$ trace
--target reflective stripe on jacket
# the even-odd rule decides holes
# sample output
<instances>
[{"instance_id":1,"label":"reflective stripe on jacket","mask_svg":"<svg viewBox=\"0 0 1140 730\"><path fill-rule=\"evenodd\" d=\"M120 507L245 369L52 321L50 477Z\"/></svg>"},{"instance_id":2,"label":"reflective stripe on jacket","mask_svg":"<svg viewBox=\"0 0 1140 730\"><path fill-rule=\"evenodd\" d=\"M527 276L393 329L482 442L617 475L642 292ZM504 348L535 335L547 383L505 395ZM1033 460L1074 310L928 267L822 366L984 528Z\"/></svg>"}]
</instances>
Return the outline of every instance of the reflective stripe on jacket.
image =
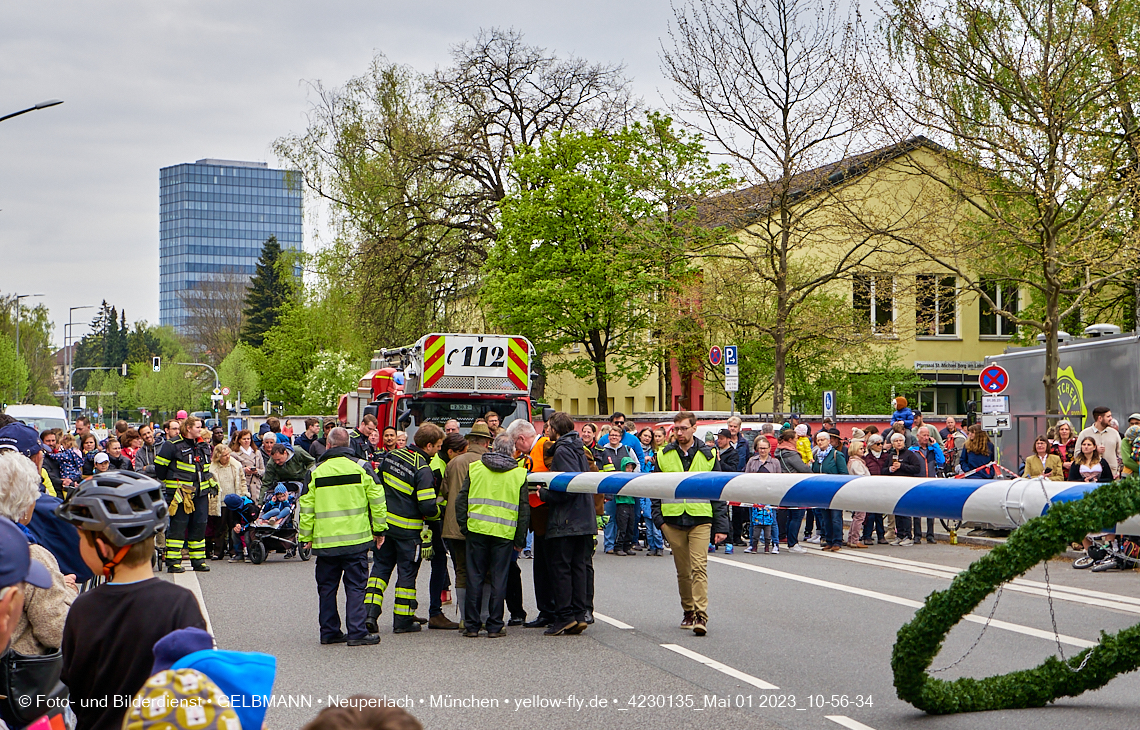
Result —
<instances>
[{"instance_id":1,"label":"reflective stripe on jacket","mask_svg":"<svg viewBox=\"0 0 1140 730\"><path fill-rule=\"evenodd\" d=\"M480 461L472 464L469 469L470 486L468 496L467 531L505 539L514 540L518 523L520 490L526 479L526 470L520 467L504 472L494 472Z\"/></svg>"},{"instance_id":2,"label":"reflective stripe on jacket","mask_svg":"<svg viewBox=\"0 0 1140 730\"><path fill-rule=\"evenodd\" d=\"M428 457L419 449L415 447L408 449L395 449L386 454L380 468L381 479L384 487L387 510L388 534L394 537L419 540L424 520L437 520L440 516L434 483L434 473L430 467Z\"/></svg>"},{"instance_id":3,"label":"reflective stripe on jacket","mask_svg":"<svg viewBox=\"0 0 1140 730\"><path fill-rule=\"evenodd\" d=\"M713 509L712 504L709 500L667 499L661 499L661 514L665 517L677 517L683 514L687 514L697 517L713 518ZM679 450L675 447L662 450L658 460L659 469L663 472L685 472ZM697 450L687 472L713 471L715 463L715 453L703 447Z\"/></svg>"},{"instance_id":4,"label":"reflective stripe on jacket","mask_svg":"<svg viewBox=\"0 0 1140 730\"><path fill-rule=\"evenodd\" d=\"M314 553L330 555L358 552L360 547L369 545L376 535L384 533L387 528L384 490L357 462L345 455L334 455L324 460L313 470L310 488L299 498L299 542L312 542Z\"/></svg>"}]
</instances>

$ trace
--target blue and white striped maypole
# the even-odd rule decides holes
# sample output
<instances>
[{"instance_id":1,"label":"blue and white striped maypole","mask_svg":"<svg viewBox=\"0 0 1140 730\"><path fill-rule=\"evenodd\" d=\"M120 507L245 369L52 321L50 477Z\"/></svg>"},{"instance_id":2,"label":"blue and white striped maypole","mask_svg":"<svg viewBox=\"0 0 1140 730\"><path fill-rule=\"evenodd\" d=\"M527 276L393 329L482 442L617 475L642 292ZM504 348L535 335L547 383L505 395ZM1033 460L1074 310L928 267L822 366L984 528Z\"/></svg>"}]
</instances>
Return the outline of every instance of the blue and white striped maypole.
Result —
<instances>
[{"instance_id":1,"label":"blue and white striped maypole","mask_svg":"<svg viewBox=\"0 0 1140 730\"><path fill-rule=\"evenodd\" d=\"M645 474L602 472L573 473L541 472L529 474L530 484L546 486L553 491L609 494L660 499L705 499L793 508L825 508L977 522L1012 528L1046 512L1049 504L1080 499L1099 484L1019 478L1005 480L931 479L908 477L815 474L710 472ZM1116 526L1117 533L1140 534L1140 515Z\"/></svg>"}]
</instances>

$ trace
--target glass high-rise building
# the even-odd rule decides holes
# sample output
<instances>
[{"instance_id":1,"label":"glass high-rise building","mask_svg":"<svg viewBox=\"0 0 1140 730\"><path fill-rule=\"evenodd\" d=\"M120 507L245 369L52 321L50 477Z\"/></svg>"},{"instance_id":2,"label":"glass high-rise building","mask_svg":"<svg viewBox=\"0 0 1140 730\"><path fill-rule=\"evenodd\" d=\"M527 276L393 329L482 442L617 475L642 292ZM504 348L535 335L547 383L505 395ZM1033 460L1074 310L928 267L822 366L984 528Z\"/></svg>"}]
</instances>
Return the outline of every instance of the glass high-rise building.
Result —
<instances>
[{"instance_id":1,"label":"glass high-rise building","mask_svg":"<svg viewBox=\"0 0 1140 730\"><path fill-rule=\"evenodd\" d=\"M253 276L264 241L275 235L283 250L302 249L302 194L299 174L294 171L270 169L266 163L203 159L196 162L176 165L160 169L160 324L181 329L186 325L186 302L188 298L209 298L211 290L243 277Z\"/></svg>"}]
</instances>

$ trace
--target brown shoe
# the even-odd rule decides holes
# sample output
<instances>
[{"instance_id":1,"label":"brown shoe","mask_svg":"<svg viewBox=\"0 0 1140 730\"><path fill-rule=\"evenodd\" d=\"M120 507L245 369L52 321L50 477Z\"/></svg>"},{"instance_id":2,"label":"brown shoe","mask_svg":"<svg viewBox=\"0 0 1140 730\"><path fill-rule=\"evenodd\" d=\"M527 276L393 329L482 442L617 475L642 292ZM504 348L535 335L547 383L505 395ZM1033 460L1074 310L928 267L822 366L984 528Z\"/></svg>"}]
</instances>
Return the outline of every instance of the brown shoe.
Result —
<instances>
[{"instance_id":1,"label":"brown shoe","mask_svg":"<svg viewBox=\"0 0 1140 730\"><path fill-rule=\"evenodd\" d=\"M868 546L860 542L848 542L847 545L848 548L857 549L867 549Z\"/></svg>"},{"instance_id":2,"label":"brown shoe","mask_svg":"<svg viewBox=\"0 0 1140 730\"><path fill-rule=\"evenodd\" d=\"M692 627L694 634L698 636L705 636L707 632L707 616L700 613L696 613L694 619Z\"/></svg>"},{"instance_id":3,"label":"brown shoe","mask_svg":"<svg viewBox=\"0 0 1140 730\"><path fill-rule=\"evenodd\" d=\"M456 630L460 628L459 624L446 618L443 614L439 614L430 618L427 624L429 629L452 630Z\"/></svg>"},{"instance_id":4,"label":"brown shoe","mask_svg":"<svg viewBox=\"0 0 1140 730\"><path fill-rule=\"evenodd\" d=\"M695 612L691 611L685 611L683 618L679 628L686 630L693 628L695 617Z\"/></svg>"},{"instance_id":5,"label":"brown shoe","mask_svg":"<svg viewBox=\"0 0 1140 730\"><path fill-rule=\"evenodd\" d=\"M412 620L419 625L423 625L428 623L428 619L417 616L413 616Z\"/></svg>"}]
</instances>

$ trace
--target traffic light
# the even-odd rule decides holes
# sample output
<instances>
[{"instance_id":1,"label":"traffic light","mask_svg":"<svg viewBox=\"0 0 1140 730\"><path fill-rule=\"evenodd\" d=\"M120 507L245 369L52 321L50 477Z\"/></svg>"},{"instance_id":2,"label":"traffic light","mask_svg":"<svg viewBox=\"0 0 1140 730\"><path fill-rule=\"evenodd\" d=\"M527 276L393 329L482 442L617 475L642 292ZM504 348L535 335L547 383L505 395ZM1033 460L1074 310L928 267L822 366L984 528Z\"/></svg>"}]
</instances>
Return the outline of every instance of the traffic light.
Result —
<instances>
[{"instance_id":1,"label":"traffic light","mask_svg":"<svg viewBox=\"0 0 1140 730\"><path fill-rule=\"evenodd\" d=\"M973 425L977 422L977 404L976 400L969 400L967 403L967 412L966 414L967 428Z\"/></svg>"},{"instance_id":2,"label":"traffic light","mask_svg":"<svg viewBox=\"0 0 1140 730\"><path fill-rule=\"evenodd\" d=\"M152 367L154 372L161 372L161 358L157 356L152 358Z\"/></svg>"}]
</instances>

